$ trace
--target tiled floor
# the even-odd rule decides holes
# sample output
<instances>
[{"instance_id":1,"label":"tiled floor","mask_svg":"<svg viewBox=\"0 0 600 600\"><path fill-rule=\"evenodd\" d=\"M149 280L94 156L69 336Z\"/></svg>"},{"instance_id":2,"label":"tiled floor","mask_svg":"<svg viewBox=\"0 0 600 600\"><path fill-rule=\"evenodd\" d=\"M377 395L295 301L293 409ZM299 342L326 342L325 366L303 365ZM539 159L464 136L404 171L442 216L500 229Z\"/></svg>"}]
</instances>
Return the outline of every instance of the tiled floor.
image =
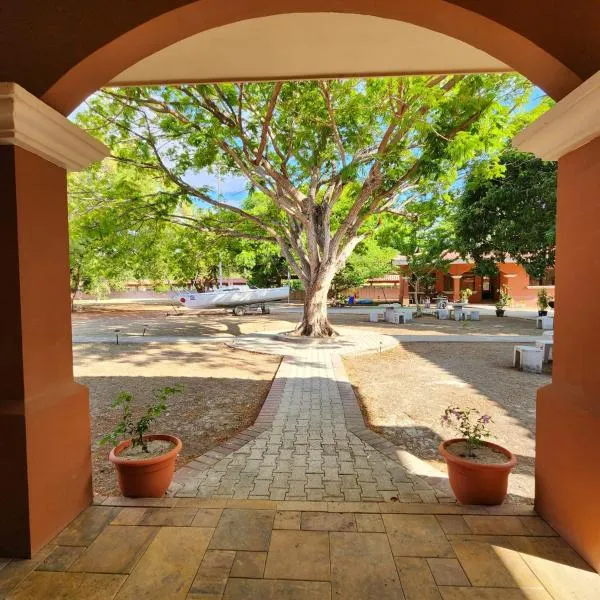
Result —
<instances>
[{"instance_id":1,"label":"tiled floor","mask_svg":"<svg viewBox=\"0 0 600 600\"><path fill-rule=\"evenodd\" d=\"M0 561L0 597L14 600L123 599L256 600L560 600L564 599L593 600L600 598L600 577L543 521L534 515L529 506L513 504L495 508L466 507L444 504L381 502L350 503L181 498L139 501L111 497L102 505L93 505L32 560Z\"/></svg>"}]
</instances>

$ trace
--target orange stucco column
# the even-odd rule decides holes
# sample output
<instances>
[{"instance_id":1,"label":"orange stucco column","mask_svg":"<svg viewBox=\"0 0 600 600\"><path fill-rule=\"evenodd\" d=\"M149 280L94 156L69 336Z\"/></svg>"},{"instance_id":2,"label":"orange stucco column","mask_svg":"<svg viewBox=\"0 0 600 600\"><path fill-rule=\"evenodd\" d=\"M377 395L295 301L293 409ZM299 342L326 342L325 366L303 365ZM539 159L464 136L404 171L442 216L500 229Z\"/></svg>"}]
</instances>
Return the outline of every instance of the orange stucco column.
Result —
<instances>
[{"instance_id":1,"label":"orange stucco column","mask_svg":"<svg viewBox=\"0 0 600 600\"><path fill-rule=\"evenodd\" d=\"M460 299L460 284L462 276L463 275L451 275L451 276L453 280L453 301L457 303Z\"/></svg>"},{"instance_id":2,"label":"orange stucco column","mask_svg":"<svg viewBox=\"0 0 600 600\"><path fill-rule=\"evenodd\" d=\"M4 284L0 300L0 312L3 316L0 340L0 380L3 384L0 399L0 472L3 476L0 496L0 556L28 557L54 536L92 500L89 414L87 389L73 382L68 259L68 238L65 170L23 149L12 146L0 146L0 253L2 257Z\"/></svg>"},{"instance_id":3,"label":"orange stucco column","mask_svg":"<svg viewBox=\"0 0 600 600\"><path fill-rule=\"evenodd\" d=\"M410 303L410 293L409 295L410 287L410 279L408 275L402 275L402 297L401 302L403 306L408 306Z\"/></svg>"},{"instance_id":4,"label":"orange stucco column","mask_svg":"<svg viewBox=\"0 0 600 600\"><path fill-rule=\"evenodd\" d=\"M597 504L600 494L600 374L598 367L600 356L600 322L589 308L589 299L600 297L600 258L597 251L600 216L600 137L563 157L559 161L558 188L556 271L560 298L555 315L555 342L552 384L540 389L537 396L536 472L536 508L596 570L600 570L600 511ZM581 281L586 281L585 294L581 292Z\"/></svg>"}]
</instances>

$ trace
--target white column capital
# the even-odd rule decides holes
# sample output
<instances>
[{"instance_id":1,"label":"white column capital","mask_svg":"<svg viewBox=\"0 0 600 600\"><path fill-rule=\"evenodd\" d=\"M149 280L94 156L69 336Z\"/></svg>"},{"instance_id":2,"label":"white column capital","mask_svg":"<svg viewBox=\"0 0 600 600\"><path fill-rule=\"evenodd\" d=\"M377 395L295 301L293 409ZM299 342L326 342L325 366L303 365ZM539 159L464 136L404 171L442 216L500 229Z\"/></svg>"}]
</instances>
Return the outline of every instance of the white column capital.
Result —
<instances>
[{"instance_id":1,"label":"white column capital","mask_svg":"<svg viewBox=\"0 0 600 600\"><path fill-rule=\"evenodd\" d=\"M74 171L83 170L91 163L105 158L110 152L106 146L75 125L65 117L17 84L12 82L0 83L0 145L14 145L22 148L68 170Z\"/></svg>"},{"instance_id":2,"label":"white column capital","mask_svg":"<svg viewBox=\"0 0 600 600\"><path fill-rule=\"evenodd\" d=\"M513 146L521 151L530 152L545 160L555 160L584 145L600 135L600 71L592 76L571 92L535 121L519 133L512 141Z\"/></svg>"},{"instance_id":3,"label":"white column capital","mask_svg":"<svg viewBox=\"0 0 600 600\"><path fill-rule=\"evenodd\" d=\"M450 275L451 278L456 280L460 280L461 279L463 275Z\"/></svg>"}]
</instances>

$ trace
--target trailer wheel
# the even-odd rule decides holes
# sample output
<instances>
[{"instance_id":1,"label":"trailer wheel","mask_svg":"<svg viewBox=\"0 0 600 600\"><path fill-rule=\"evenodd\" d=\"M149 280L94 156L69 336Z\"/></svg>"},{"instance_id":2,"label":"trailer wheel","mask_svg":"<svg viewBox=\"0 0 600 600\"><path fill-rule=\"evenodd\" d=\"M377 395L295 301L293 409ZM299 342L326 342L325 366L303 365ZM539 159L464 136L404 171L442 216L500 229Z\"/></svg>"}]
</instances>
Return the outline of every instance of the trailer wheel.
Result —
<instances>
[{"instance_id":1,"label":"trailer wheel","mask_svg":"<svg viewBox=\"0 0 600 600\"><path fill-rule=\"evenodd\" d=\"M233 310L234 315L238 316L242 316L244 313L244 307L242 306L235 306Z\"/></svg>"}]
</instances>

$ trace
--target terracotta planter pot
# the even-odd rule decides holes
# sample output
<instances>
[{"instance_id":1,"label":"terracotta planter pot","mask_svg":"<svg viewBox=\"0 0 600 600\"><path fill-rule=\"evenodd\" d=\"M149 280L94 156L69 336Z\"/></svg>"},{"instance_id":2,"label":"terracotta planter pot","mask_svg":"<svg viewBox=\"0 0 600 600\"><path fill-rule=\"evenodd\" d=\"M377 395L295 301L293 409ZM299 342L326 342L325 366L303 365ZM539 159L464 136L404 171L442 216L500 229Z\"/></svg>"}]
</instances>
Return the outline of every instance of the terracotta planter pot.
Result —
<instances>
[{"instance_id":1,"label":"terracotta planter pot","mask_svg":"<svg viewBox=\"0 0 600 600\"><path fill-rule=\"evenodd\" d=\"M181 440L173 436L161 434L143 436L145 440L166 440L175 444L174 448L165 454L146 459L126 459L119 456L122 451L131 445L131 440L123 441L110 451L109 460L114 464L117 471L119 486L123 495L127 497L163 497L173 478L176 459L182 448Z\"/></svg>"},{"instance_id":2,"label":"terracotta planter pot","mask_svg":"<svg viewBox=\"0 0 600 600\"><path fill-rule=\"evenodd\" d=\"M452 444L464 440L460 439L451 439L440 444L438 451L447 463L450 484L458 501L462 504L469 505L499 505L504 501L507 491L509 474L516 464L516 459L512 453L505 448L489 442L483 442L484 445L500 452L507 456L509 460L505 463L499 464L481 464L466 460L447 451L447 447Z\"/></svg>"}]
</instances>

